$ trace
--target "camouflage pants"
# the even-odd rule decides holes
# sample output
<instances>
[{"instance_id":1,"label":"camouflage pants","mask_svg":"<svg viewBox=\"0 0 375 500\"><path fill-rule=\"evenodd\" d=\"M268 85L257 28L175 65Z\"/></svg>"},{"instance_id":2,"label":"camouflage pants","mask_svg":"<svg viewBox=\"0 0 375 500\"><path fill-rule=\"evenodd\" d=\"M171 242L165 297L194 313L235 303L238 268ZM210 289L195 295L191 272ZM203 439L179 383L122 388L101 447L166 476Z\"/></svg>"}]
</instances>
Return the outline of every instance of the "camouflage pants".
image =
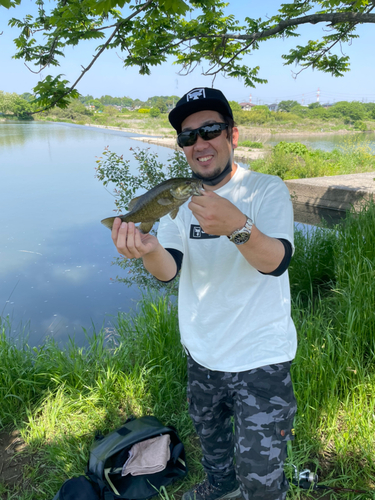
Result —
<instances>
[{"instance_id":1,"label":"camouflage pants","mask_svg":"<svg viewBox=\"0 0 375 500\"><path fill-rule=\"evenodd\" d=\"M284 500L289 486L283 468L286 455L287 441L293 439L292 432L293 420L296 410L296 404L290 374L290 362L266 366L248 371L235 373L212 371L201 366L188 355L188 393L189 411L200 439L203 453L203 465L208 477L218 481L229 479L236 474L240 484L242 494L245 500L257 499L270 500Z\"/></svg>"}]
</instances>

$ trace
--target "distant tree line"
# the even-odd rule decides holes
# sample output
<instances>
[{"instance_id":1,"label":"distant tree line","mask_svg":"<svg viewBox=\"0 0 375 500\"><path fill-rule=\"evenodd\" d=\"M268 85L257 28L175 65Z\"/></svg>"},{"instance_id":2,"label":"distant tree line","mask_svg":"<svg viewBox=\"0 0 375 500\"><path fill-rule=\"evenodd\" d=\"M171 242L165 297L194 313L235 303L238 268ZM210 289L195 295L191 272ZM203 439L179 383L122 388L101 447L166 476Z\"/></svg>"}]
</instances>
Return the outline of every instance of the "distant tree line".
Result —
<instances>
[{"instance_id":1,"label":"distant tree line","mask_svg":"<svg viewBox=\"0 0 375 500\"><path fill-rule=\"evenodd\" d=\"M28 116L28 113L33 111L33 105L31 104L29 96L32 94L25 94L19 95L15 93L7 93L0 90L0 114L7 115L12 115L25 118Z\"/></svg>"},{"instance_id":2,"label":"distant tree line","mask_svg":"<svg viewBox=\"0 0 375 500\"><path fill-rule=\"evenodd\" d=\"M292 113L302 117L309 117L326 119L335 118L339 118L346 119L350 121L367 120L375 120L375 103L373 102L365 103L357 101L348 102L346 101L341 101L333 104L323 105L318 102L311 103L307 107L302 105L296 101L290 100L286 101L281 101L278 105L278 111L280 111Z\"/></svg>"},{"instance_id":3,"label":"distant tree line","mask_svg":"<svg viewBox=\"0 0 375 500\"><path fill-rule=\"evenodd\" d=\"M86 105L95 106L95 109L99 109L103 110L104 106L118 106L118 107L131 109L138 108L142 108L146 109L157 108L161 113L165 113L172 109L179 98L178 96L159 96L149 97L146 101L142 101L139 99L132 99L128 97L114 97L107 95L97 98L89 95L79 97L80 102Z\"/></svg>"},{"instance_id":4,"label":"distant tree line","mask_svg":"<svg viewBox=\"0 0 375 500\"><path fill-rule=\"evenodd\" d=\"M107 107L111 106L129 109L137 109L141 108L155 111L151 114L165 113L172 109L179 98L178 96L156 96L150 97L145 101L138 99L132 99L129 97L114 97L107 95L97 98L90 95L83 96L81 94L78 99L72 99L69 107L84 114L84 107L92 106L97 111L102 111ZM33 104L34 96L30 93L26 93L19 95L15 93L7 93L0 90L0 114L5 115L13 115L22 118L26 118L27 114L35 109Z\"/></svg>"},{"instance_id":5,"label":"distant tree line","mask_svg":"<svg viewBox=\"0 0 375 500\"><path fill-rule=\"evenodd\" d=\"M296 101L287 100L279 102L275 111L271 111L267 105L258 106L254 106L251 111L245 111L239 110L237 106L233 106L234 117L237 124L244 124L261 125L266 124L270 125L274 122L293 122L297 123L307 119L327 121L335 119L345 124L352 125L356 130L363 131L367 130L366 121L371 121L375 120L375 103L364 103L355 101L351 102L343 101L330 105L323 105L317 102L304 106Z\"/></svg>"},{"instance_id":6,"label":"distant tree line","mask_svg":"<svg viewBox=\"0 0 375 500\"><path fill-rule=\"evenodd\" d=\"M304 106L293 100L285 100L278 103L276 111L271 111L267 105L254 106L251 111L243 111L237 101L230 101L234 114L235 121L239 124L247 124L260 125L273 122L290 121L298 122L302 119L318 119L323 120L337 119L347 124L352 124L359 130L366 130L365 121L375 120L375 102L366 103L355 101L349 102L343 101L330 105L323 105L317 102ZM145 112L150 112L150 116L157 116L161 113L166 113L173 108L179 98L178 96L156 96L150 97L145 101L128 97L114 97L107 95L97 98L87 95L72 100L69 106L63 111L64 117L74 119L76 114L87 115L95 111L105 111L110 114L116 114L115 107L119 107L123 110L136 109ZM21 118L26 118L28 113L33 110L33 105L34 96L29 93L19 94L0 91L0 115L11 115ZM91 111L89 106L94 107Z\"/></svg>"}]
</instances>

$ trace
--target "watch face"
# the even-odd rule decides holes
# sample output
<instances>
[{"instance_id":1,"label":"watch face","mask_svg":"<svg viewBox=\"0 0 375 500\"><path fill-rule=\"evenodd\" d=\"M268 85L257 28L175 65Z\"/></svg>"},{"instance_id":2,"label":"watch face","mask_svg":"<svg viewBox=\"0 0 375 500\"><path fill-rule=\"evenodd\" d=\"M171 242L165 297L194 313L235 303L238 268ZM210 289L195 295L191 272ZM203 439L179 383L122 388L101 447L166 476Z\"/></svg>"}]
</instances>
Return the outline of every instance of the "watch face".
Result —
<instances>
[{"instance_id":1,"label":"watch face","mask_svg":"<svg viewBox=\"0 0 375 500\"><path fill-rule=\"evenodd\" d=\"M237 245L240 245L245 243L249 240L250 236L250 232L246 231L244 231L238 233L231 238L231 241Z\"/></svg>"}]
</instances>

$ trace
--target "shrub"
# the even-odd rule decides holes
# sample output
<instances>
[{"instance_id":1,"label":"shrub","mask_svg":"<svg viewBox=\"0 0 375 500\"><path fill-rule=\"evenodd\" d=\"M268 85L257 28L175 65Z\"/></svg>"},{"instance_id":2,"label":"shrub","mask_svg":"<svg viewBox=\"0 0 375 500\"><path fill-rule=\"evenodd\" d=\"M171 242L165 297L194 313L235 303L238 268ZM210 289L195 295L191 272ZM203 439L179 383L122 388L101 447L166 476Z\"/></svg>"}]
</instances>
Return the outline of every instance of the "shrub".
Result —
<instances>
[{"instance_id":1,"label":"shrub","mask_svg":"<svg viewBox=\"0 0 375 500\"><path fill-rule=\"evenodd\" d=\"M254 108L251 112L247 112L248 116L248 122L251 123L260 125L265 123L269 121L271 117L271 113L268 108L264 110L265 106L260 109Z\"/></svg>"},{"instance_id":2,"label":"shrub","mask_svg":"<svg viewBox=\"0 0 375 500\"><path fill-rule=\"evenodd\" d=\"M166 179L174 177L191 177L191 171L183 153L176 151L164 162L159 161L157 154L151 152L147 149L132 149L134 158L138 163L138 172L134 173L133 166L129 160L124 161L121 157L107 149L103 152L103 156L97 160L98 167L96 177L106 186L110 183L114 185L115 205L118 211L128 210L129 203L134 196L138 194L139 190L148 190ZM167 284L159 281L147 272L143 266L141 259L128 259L118 258L115 262L123 269L127 271L126 277L117 276L116 280L131 286L135 284L143 290L150 289L160 290L165 288L171 293L177 293L178 279Z\"/></svg>"},{"instance_id":3,"label":"shrub","mask_svg":"<svg viewBox=\"0 0 375 500\"><path fill-rule=\"evenodd\" d=\"M273 114L275 121L280 122L295 122L300 121L301 117L293 113L289 112L290 113L284 112L275 112L277 113L273 113Z\"/></svg>"},{"instance_id":4,"label":"shrub","mask_svg":"<svg viewBox=\"0 0 375 500\"><path fill-rule=\"evenodd\" d=\"M246 140L244 141L240 141L238 145L243 147L254 148L263 148L263 144L261 142Z\"/></svg>"},{"instance_id":5,"label":"shrub","mask_svg":"<svg viewBox=\"0 0 375 500\"><path fill-rule=\"evenodd\" d=\"M275 153L276 152L281 152L296 155L303 156L310 152L309 151L307 147L303 144L299 142L295 142L291 143L284 141L280 141L274 148Z\"/></svg>"},{"instance_id":6,"label":"shrub","mask_svg":"<svg viewBox=\"0 0 375 500\"><path fill-rule=\"evenodd\" d=\"M251 168L256 171L281 177L284 180L300 178L307 178L325 176L340 175L363 172L369 172L375 170L375 157L371 148L366 141L360 141L362 135L358 134L358 137L348 137L340 148L341 150L336 149L330 152L318 150L310 150L304 145L300 143L289 143L282 141L274 147L271 155L265 158L255 160L251 162Z\"/></svg>"},{"instance_id":7,"label":"shrub","mask_svg":"<svg viewBox=\"0 0 375 500\"><path fill-rule=\"evenodd\" d=\"M150 116L154 118L155 118L159 116L160 116L160 110L158 108L154 107L152 108L151 108L150 112Z\"/></svg>"},{"instance_id":8,"label":"shrub","mask_svg":"<svg viewBox=\"0 0 375 500\"><path fill-rule=\"evenodd\" d=\"M360 121L355 121L353 125L355 130L364 131L368 130L367 129L367 125L364 122Z\"/></svg>"}]
</instances>

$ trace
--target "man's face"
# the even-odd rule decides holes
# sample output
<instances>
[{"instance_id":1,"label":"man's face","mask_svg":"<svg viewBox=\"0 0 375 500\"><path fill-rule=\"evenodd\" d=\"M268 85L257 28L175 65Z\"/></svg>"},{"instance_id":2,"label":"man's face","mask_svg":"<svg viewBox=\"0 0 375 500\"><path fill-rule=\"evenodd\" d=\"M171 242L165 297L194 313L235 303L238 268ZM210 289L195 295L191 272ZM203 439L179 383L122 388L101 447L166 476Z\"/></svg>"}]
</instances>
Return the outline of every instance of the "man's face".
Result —
<instances>
[{"instance_id":1,"label":"man's face","mask_svg":"<svg viewBox=\"0 0 375 500\"><path fill-rule=\"evenodd\" d=\"M187 160L193 172L204 178L210 178L219 174L224 170L231 156L232 148L236 148L238 143L238 130L235 126L232 131L232 138L228 140L228 130L223 130L220 135L214 139L205 141L198 135L196 143L191 146L184 147L183 150ZM196 129L204 125L208 125L214 123L223 123L223 119L219 113L215 111L208 110L195 113L187 117L182 123L181 127L182 131L186 131Z\"/></svg>"}]
</instances>

